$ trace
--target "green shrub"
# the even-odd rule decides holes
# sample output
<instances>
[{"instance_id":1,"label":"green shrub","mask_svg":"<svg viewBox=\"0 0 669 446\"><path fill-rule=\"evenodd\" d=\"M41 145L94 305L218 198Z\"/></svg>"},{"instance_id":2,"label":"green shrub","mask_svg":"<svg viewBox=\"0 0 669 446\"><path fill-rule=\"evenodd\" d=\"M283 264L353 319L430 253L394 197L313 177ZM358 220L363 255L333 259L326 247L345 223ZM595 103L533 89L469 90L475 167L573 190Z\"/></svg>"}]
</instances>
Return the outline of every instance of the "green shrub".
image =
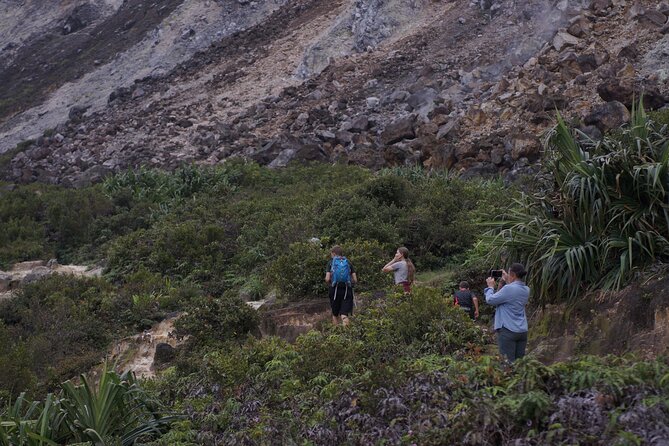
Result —
<instances>
[{"instance_id":1,"label":"green shrub","mask_svg":"<svg viewBox=\"0 0 669 446\"><path fill-rule=\"evenodd\" d=\"M378 202L367 197L352 193L346 192L336 196L329 196L316 205L316 227L320 235L329 239L336 243L341 243L345 241L358 239L369 240L396 245L399 243L399 234L394 222L399 216L399 210L393 206L385 207Z\"/></svg>"},{"instance_id":2,"label":"green shrub","mask_svg":"<svg viewBox=\"0 0 669 446\"><path fill-rule=\"evenodd\" d=\"M545 302L557 299L574 299L588 289L618 290L629 281L638 270L656 261L669 259L669 221L666 214L667 191L669 187L669 149L666 143L669 133L667 126L660 126L651 120L641 105L632 111L630 125L596 143L569 129L561 119L548 138L546 168L554 180L554 190L532 196L524 196L497 221L489 235L489 243L497 248L497 254L505 250L511 259L525 263L529 273L529 281L537 297Z\"/></svg>"},{"instance_id":3,"label":"green shrub","mask_svg":"<svg viewBox=\"0 0 669 446\"><path fill-rule=\"evenodd\" d=\"M276 287L280 295L291 300L296 300L306 297L325 296L328 290L324 281L326 265L329 255L328 250L317 244L305 242L291 244L286 252L278 257L269 268L269 282Z\"/></svg>"},{"instance_id":4,"label":"green shrub","mask_svg":"<svg viewBox=\"0 0 669 446\"><path fill-rule=\"evenodd\" d=\"M56 275L24 287L16 297L0 302L0 321L4 322L11 339L10 344L23 345L23 358L16 364L29 364L29 370L43 383L55 384L96 364L106 351L113 335L123 333L129 306L115 291L114 287L103 279L85 279Z\"/></svg>"},{"instance_id":5,"label":"green shrub","mask_svg":"<svg viewBox=\"0 0 669 446\"><path fill-rule=\"evenodd\" d=\"M233 340L243 338L258 328L258 317L256 311L237 298L230 296L215 298L207 296L194 298L189 304L186 313L174 324L180 336L192 336L194 342L198 344Z\"/></svg>"}]
</instances>

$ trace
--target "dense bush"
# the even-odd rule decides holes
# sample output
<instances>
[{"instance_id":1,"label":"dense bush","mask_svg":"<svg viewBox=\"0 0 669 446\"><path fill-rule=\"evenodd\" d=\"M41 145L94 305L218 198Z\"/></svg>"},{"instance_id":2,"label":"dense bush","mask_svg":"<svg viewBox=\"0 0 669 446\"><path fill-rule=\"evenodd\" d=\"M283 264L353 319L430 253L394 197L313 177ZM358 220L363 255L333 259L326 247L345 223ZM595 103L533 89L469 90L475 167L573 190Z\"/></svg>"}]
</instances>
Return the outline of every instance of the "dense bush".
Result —
<instances>
[{"instance_id":1,"label":"dense bush","mask_svg":"<svg viewBox=\"0 0 669 446\"><path fill-rule=\"evenodd\" d=\"M669 221L666 208L669 186L669 131L666 125L660 126L647 116L641 106L633 111L630 125L596 142L569 129L561 119L548 141L546 167L554 182L553 190L531 196L525 196L496 223L489 243L513 258L525 262L529 272L529 279L538 297L545 301L557 298L574 298L587 289L618 289L627 283L636 271L658 260L667 261L669 256Z\"/></svg>"},{"instance_id":2,"label":"dense bush","mask_svg":"<svg viewBox=\"0 0 669 446\"><path fill-rule=\"evenodd\" d=\"M413 296L394 296L372 301L358 313L349 329L335 328L303 334L293 346L275 338L249 339L241 345L228 344L199 361L200 370L188 370L188 374L168 373L153 389L175 407L188 408L191 422L181 425L154 444L314 444L434 444L461 444L482 445L505 444L623 444L630 439L644 445L665 434L669 416L668 395L669 365L666 361L640 362L632 359L587 357L547 367L527 357L510 367L494 357L480 354L486 341L482 330L450 305L450 301L434 290L417 288Z\"/></svg>"},{"instance_id":3,"label":"dense bush","mask_svg":"<svg viewBox=\"0 0 669 446\"><path fill-rule=\"evenodd\" d=\"M330 247L324 247L317 243L307 242L293 243L285 253L276 258L269 267L269 281L275 285L282 296L292 300L313 296L327 296L327 287L324 281L326 266L330 256ZM355 270L359 282L356 286L356 290L363 291L382 289L390 284L390 276L381 272L381 269L393 252L393 248L384 246L375 241L365 241L357 240L345 243L341 246L345 256L349 259Z\"/></svg>"},{"instance_id":4,"label":"dense bush","mask_svg":"<svg viewBox=\"0 0 669 446\"><path fill-rule=\"evenodd\" d=\"M193 299L186 308L186 312L176 323L177 332L179 336L191 336L193 341L198 344L205 344L214 341L225 341L239 339L256 330L258 323L258 317L256 311L236 297L226 296L220 298L202 297Z\"/></svg>"},{"instance_id":5,"label":"dense bush","mask_svg":"<svg viewBox=\"0 0 669 446\"><path fill-rule=\"evenodd\" d=\"M161 277L144 270L128 277L125 286L120 288L101 278L78 278L70 276L56 275L25 286L13 298L0 301L0 364L3 370L0 379L0 400L5 400L9 396L15 396L21 391L45 390L98 364L108 351L113 340L138 330L148 328L170 311L181 310L185 308L201 294L199 290L184 286L175 286Z\"/></svg>"},{"instance_id":6,"label":"dense bush","mask_svg":"<svg viewBox=\"0 0 669 446\"><path fill-rule=\"evenodd\" d=\"M124 281L127 275L143 269L177 280L201 284L207 292L219 295L229 289L252 288L254 293L283 285L275 267L279 257L291 255L291 243L297 246L315 236L331 244L353 244L368 251L354 251L363 261L356 266L363 269L372 264L360 286L374 287L379 279L373 257L380 253L379 246L392 252L399 244L410 248L419 270L445 264L452 255L463 252L472 245L480 229L474 225L483 215L479 210L485 206L488 212L493 183L466 181L440 173L428 173L420 169L398 169L377 174L357 167L319 165L272 170L238 160L216 167L185 167L172 173L142 169L111 177L102 185L76 190L44 186L23 186L0 195L0 222L8 229L0 235L0 267L15 261L56 256L61 262L95 260L108 256L109 273L116 280ZM312 283L297 286L298 292L284 290L285 295L294 296L323 291L320 274L302 278ZM258 277L267 277L271 268L273 280L258 286Z\"/></svg>"},{"instance_id":7,"label":"dense bush","mask_svg":"<svg viewBox=\"0 0 669 446\"><path fill-rule=\"evenodd\" d=\"M115 333L123 327L122 316L128 305L119 298L109 283L101 279L79 279L61 276L54 277L26 286L16 297L0 302L0 318L12 340L8 344L23 350L22 359L17 364L28 362L30 371L36 375L42 382L46 380L56 383L75 375L81 370L85 370L99 361ZM3 360L17 354L9 352ZM11 392L12 386L3 388Z\"/></svg>"}]
</instances>

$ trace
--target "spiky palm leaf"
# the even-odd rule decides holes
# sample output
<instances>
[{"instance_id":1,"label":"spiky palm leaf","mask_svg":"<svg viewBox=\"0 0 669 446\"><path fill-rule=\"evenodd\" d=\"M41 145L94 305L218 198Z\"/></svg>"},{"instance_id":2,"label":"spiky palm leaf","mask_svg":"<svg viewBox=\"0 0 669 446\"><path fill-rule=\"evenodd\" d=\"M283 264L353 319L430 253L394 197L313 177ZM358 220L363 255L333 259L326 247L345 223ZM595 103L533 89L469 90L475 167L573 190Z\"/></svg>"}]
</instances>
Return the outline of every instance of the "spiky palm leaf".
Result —
<instances>
[{"instance_id":1,"label":"spiky palm leaf","mask_svg":"<svg viewBox=\"0 0 669 446\"><path fill-rule=\"evenodd\" d=\"M575 297L585 288L619 289L641 267L657 260L669 259L669 133L666 126L660 128L648 117L641 102L632 109L630 126L597 142L587 139L578 139L558 114L558 123L547 138L546 165L555 180L555 191L542 196L524 196L516 208L493 223L484 243L492 244L527 264L530 270L530 280L540 298Z\"/></svg>"}]
</instances>

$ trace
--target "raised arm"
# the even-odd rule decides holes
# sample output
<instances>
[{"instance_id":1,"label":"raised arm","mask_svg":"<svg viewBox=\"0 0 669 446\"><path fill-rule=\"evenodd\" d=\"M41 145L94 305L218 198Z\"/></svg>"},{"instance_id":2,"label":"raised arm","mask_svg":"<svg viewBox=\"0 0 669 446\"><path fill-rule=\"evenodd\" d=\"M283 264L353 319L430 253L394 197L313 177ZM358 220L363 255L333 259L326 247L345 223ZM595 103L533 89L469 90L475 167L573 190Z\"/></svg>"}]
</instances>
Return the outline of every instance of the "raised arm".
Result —
<instances>
[{"instance_id":1,"label":"raised arm","mask_svg":"<svg viewBox=\"0 0 669 446\"><path fill-rule=\"evenodd\" d=\"M485 294L485 298L487 303L492 305L497 306L507 302L511 300L513 292L512 287L505 286L494 293L494 289L491 287L486 288L484 292Z\"/></svg>"}]
</instances>

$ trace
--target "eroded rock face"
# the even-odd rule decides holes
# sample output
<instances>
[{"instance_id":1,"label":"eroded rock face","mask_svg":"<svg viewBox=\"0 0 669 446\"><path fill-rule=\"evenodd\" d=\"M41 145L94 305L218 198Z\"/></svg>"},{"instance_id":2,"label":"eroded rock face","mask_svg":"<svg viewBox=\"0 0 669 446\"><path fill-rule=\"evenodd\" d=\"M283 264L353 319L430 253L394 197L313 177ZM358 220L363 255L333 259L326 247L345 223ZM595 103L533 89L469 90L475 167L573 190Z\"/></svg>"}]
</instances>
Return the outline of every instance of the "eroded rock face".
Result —
<instances>
[{"instance_id":1,"label":"eroded rock face","mask_svg":"<svg viewBox=\"0 0 669 446\"><path fill-rule=\"evenodd\" d=\"M666 354L669 346L669 280L665 278L642 283L633 284L618 292L607 295L605 299L596 299L592 296L584 296L584 302L590 302L565 319L565 305L549 305L536 313L534 319L529 322L530 327L534 326L536 330L531 343L531 353L541 360L549 362L563 361L577 354L618 354L633 353L639 357L653 357Z\"/></svg>"}]
</instances>

